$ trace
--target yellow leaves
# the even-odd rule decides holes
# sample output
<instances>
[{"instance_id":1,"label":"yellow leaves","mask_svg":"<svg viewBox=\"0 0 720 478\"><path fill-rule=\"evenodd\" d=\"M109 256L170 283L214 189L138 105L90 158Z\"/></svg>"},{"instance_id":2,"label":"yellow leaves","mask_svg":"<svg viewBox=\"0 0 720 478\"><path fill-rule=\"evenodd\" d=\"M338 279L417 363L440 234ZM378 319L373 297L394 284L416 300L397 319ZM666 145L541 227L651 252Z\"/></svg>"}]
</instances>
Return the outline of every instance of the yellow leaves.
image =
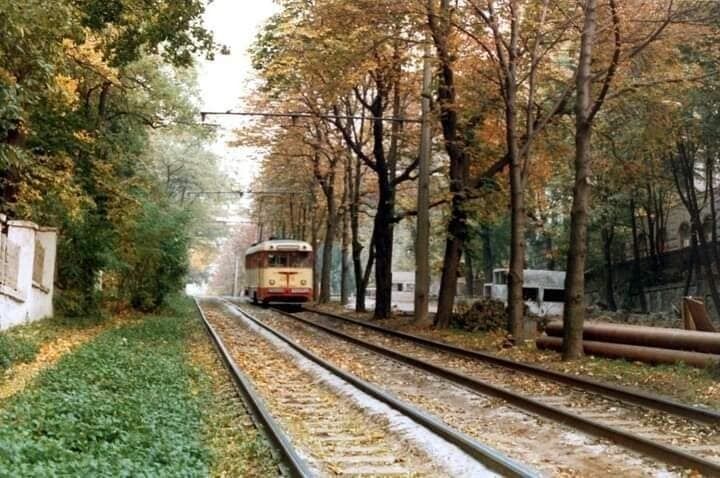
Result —
<instances>
[{"instance_id":1,"label":"yellow leaves","mask_svg":"<svg viewBox=\"0 0 720 478\"><path fill-rule=\"evenodd\" d=\"M10 72L4 68L0 67L0 83L3 83L7 85L15 85L17 80L15 76Z\"/></svg>"},{"instance_id":2,"label":"yellow leaves","mask_svg":"<svg viewBox=\"0 0 720 478\"><path fill-rule=\"evenodd\" d=\"M22 172L18 185L17 202L17 214L22 217L31 217L37 206L45 201L50 201L61 204L68 210L70 217L77 217L88 200L80 189L75 183L75 175L73 159L66 155L62 154L50 157L41 157L28 169Z\"/></svg>"},{"instance_id":3,"label":"yellow leaves","mask_svg":"<svg viewBox=\"0 0 720 478\"><path fill-rule=\"evenodd\" d=\"M78 130L73 133L73 136L78 140L82 142L87 144L91 144L94 142L94 138L85 130Z\"/></svg>"},{"instance_id":4,"label":"yellow leaves","mask_svg":"<svg viewBox=\"0 0 720 478\"><path fill-rule=\"evenodd\" d=\"M74 40L68 39L63 39L63 47L67 56L83 67L91 70L105 79L117 85L120 84L118 69L109 66L103 57L102 46L103 41L89 31L86 31L85 42L81 44L77 44Z\"/></svg>"},{"instance_id":5,"label":"yellow leaves","mask_svg":"<svg viewBox=\"0 0 720 478\"><path fill-rule=\"evenodd\" d=\"M55 86L62 102L69 106L74 106L79 101L78 90L79 81L77 79L64 75L60 74L55 76Z\"/></svg>"}]
</instances>

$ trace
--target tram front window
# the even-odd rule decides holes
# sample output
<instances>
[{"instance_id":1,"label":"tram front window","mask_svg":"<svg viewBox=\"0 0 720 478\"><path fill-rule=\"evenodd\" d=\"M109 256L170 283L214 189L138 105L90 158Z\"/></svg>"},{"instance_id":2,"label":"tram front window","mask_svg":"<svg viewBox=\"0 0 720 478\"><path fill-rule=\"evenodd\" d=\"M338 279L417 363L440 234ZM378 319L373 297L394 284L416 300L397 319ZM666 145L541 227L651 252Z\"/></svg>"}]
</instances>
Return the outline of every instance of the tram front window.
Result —
<instances>
[{"instance_id":1,"label":"tram front window","mask_svg":"<svg viewBox=\"0 0 720 478\"><path fill-rule=\"evenodd\" d=\"M288 258L287 254L268 254L268 267L288 267Z\"/></svg>"},{"instance_id":2,"label":"tram front window","mask_svg":"<svg viewBox=\"0 0 720 478\"><path fill-rule=\"evenodd\" d=\"M290 266L297 268L307 268L312 267L312 258L310 252L294 252L290 254Z\"/></svg>"},{"instance_id":3,"label":"tram front window","mask_svg":"<svg viewBox=\"0 0 720 478\"><path fill-rule=\"evenodd\" d=\"M281 253L276 253L268 254L267 259L267 267L274 268L288 267L295 268L307 268L312 267L312 256L310 252L285 252Z\"/></svg>"}]
</instances>

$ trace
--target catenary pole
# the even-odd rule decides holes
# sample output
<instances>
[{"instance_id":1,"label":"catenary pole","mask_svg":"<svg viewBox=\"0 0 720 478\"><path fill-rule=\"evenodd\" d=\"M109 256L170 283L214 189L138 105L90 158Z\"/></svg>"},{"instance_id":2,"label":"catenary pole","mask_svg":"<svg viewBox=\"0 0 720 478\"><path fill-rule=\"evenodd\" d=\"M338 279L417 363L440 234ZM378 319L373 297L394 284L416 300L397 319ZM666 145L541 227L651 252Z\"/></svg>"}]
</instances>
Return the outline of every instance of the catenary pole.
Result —
<instances>
[{"instance_id":1,"label":"catenary pole","mask_svg":"<svg viewBox=\"0 0 720 478\"><path fill-rule=\"evenodd\" d=\"M428 40L425 45L423 75L423 87L421 103L422 111L421 136L418 177L416 231L416 261L414 303L415 322L419 324L429 324L429 288L430 278L429 255L429 235L430 231L429 214L429 176L431 149L431 126L430 119L432 72L430 44Z\"/></svg>"},{"instance_id":2,"label":"catenary pole","mask_svg":"<svg viewBox=\"0 0 720 478\"><path fill-rule=\"evenodd\" d=\"M240 257L238 253L236 251L235 256L234 272L233 291L233 297L237 297L238 295L238 285L239 265L239 261Z\"/></svg>"}]
</instances>

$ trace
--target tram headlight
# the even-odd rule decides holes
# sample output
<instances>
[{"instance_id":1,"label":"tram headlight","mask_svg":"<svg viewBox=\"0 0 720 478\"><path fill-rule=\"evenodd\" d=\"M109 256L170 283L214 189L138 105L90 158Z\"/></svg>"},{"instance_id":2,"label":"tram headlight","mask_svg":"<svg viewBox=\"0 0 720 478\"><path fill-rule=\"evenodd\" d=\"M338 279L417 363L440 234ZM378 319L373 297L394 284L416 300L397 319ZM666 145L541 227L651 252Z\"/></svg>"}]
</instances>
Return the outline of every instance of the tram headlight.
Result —
<instances>
[{"instance_id":1,"label":"tram headlight","mask_svg":"<svg viewBox=\"0 0 720 478\"><path fill-rule=\"evenodd\" d=\"M303 280L300 281L300 284L304 286L307 285L307 281L303 279Z\"/></svg>"},{"instance_id":2,"label":"tram headlight","mask_svg":"<svg viewBox=\"0 0 720 478\"><path fill-rule=\"evenodd\" d=\"M269 281L269 285L271 285L271 286L275 284L275 280L271 279Z\"/></svg>"}]
</instances>

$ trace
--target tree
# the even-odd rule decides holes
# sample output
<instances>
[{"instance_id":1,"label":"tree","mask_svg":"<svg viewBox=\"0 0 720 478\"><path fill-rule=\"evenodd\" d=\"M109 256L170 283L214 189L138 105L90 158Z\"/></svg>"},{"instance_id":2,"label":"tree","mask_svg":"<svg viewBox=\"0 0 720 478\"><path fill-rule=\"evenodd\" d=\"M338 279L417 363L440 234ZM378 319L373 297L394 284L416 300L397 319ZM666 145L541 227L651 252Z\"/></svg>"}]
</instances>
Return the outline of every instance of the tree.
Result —
<instances>
[{"instance_id":1,"label":"tree","mask_svg":"<svg viewBox=\"0 0 720 478\"><path fill-rule=\"evenodd\" d=\"M526 260L525 246L527 181L533 144L552 118L563 111L571 89L563 86L557 93L551 85L559 81L544 71L573 23L572 17L564 18L558 8L551 9L549 1L535 2L516 0L505 2L487 0L484 5L470 1L470 12L477 23L461 23L459 27L489 60L490 67L494 70L490 78L497 87L503 106L505 141L504 157L499 160L509 164L511 232L508 292L508 330L515 339L521 340L525 337L524 324L523 273ZM541 92L548 97L539 97Z\"/></svg>"},{"instance_id":2,"label":"tree","mask_svg":"<svg viewBox=\"0 0 720 478\"><path fill-rule=\"evenodd\" d=\"M154 175L153 157L145 156L149 130L158 130L179 122L192 122L192 73L178 69L190 66L190 51L212 54L217 48L199 22L203 11L197 2L155 4L141 16L136 15L138 5L118 1L108 10L96 2L30 2L21 5L1 1L3 38L0 42L0 92L6 100L0 108L0 191L3 213L60 227L58 282L60 308L72 314L88 313L100 304L99 278L103 277L103 296L125 297L116 287L132 274L126 264L135 245L139 224L152 225L146 219L168 203L168 197L159 193L159 178ZM154 300L141 302L155 305L182 280L183 267L169 267L186 261L191 212L178 210L171 234L163 236L164 246L145 250L144 260L159 266L147 274L152 291L143 287ZM132 38L134 46L129 49L120 44ZM152 52L163 52L166 62Z\"/></svg>"}]
</instances>

